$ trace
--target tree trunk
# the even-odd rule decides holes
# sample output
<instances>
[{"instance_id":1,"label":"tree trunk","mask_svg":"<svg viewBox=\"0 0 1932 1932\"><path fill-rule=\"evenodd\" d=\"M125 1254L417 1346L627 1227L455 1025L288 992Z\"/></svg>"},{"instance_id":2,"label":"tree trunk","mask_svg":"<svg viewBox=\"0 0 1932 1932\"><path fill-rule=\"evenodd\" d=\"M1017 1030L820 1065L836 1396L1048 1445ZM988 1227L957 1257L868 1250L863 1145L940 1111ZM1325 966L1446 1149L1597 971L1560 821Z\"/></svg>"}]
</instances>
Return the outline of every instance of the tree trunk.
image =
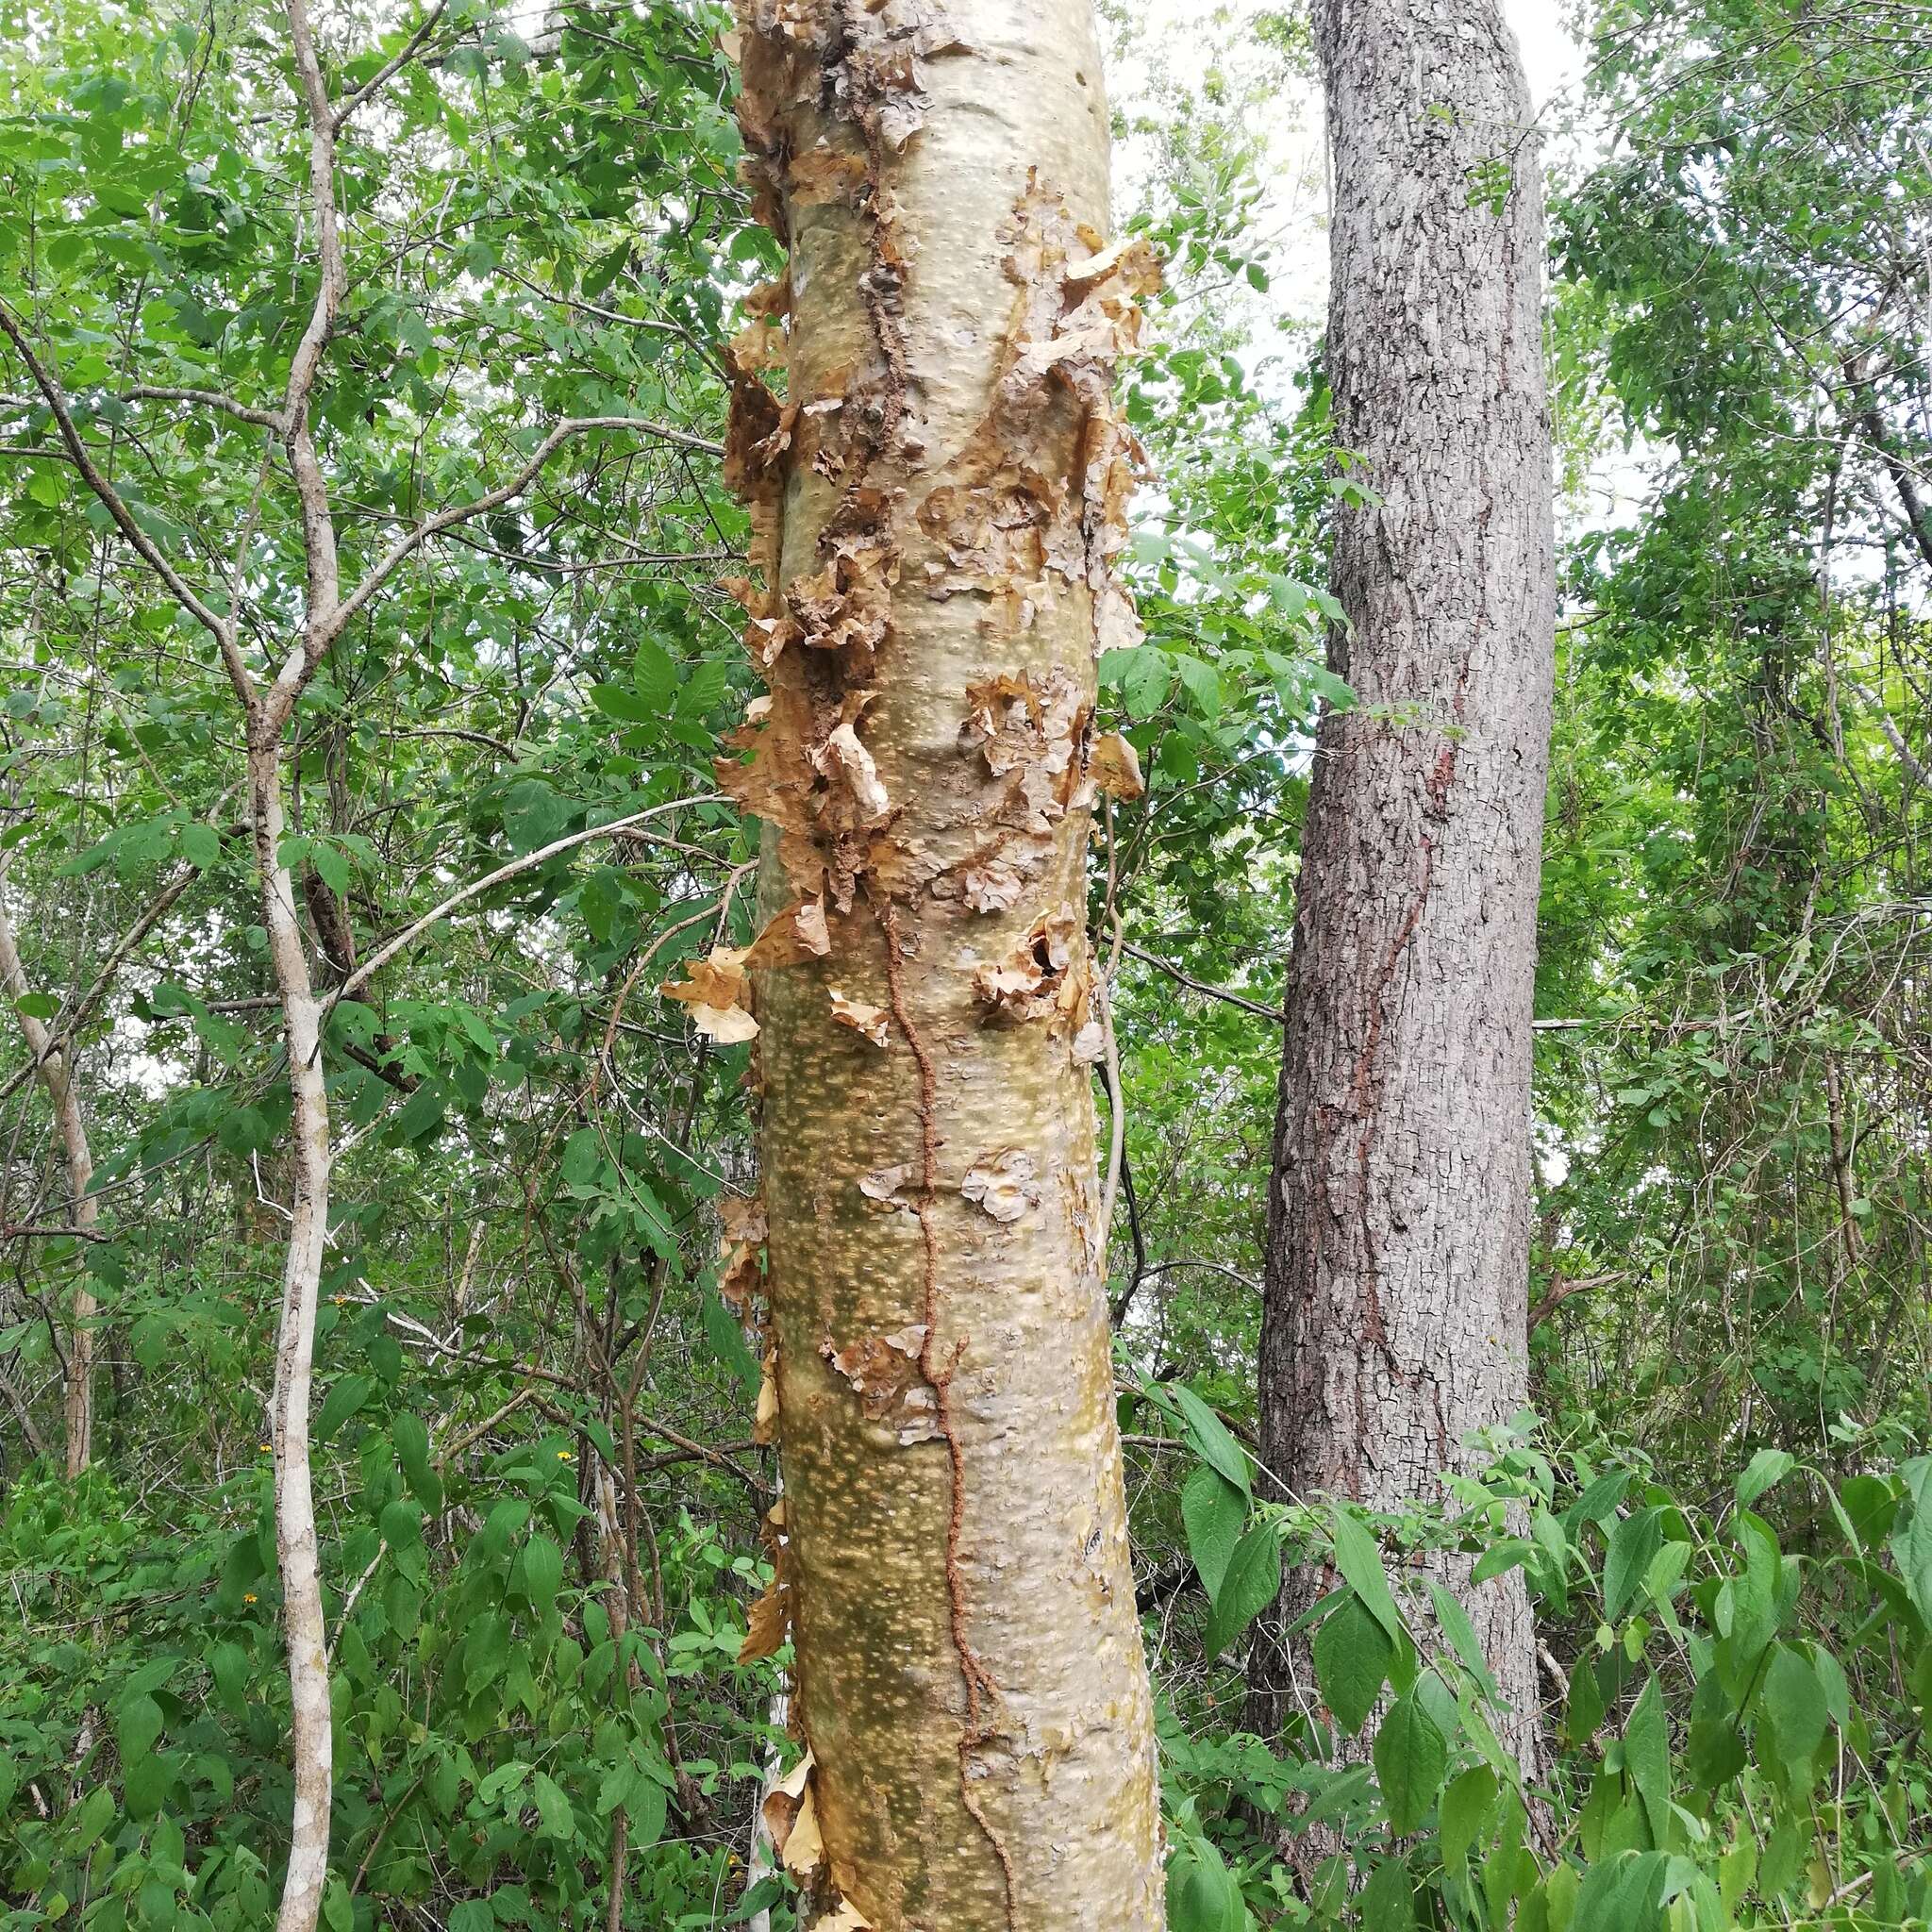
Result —
<instances>
[{"instance_id":1,"label":"tree trunk","mask_svg":"<svg viewBox=\"0 0 1932 1932\"><path fill-rule=\"evenodd\" d=\"M774 1799L781 1853L811 1887L816 1924L891 1932L1143 1932L1163 1921L1151 1702L1134 1605L1102 1274L1084 906L1096 643L1130 637L1133 618L1112 576L1131 469L1109 383L1154 272L1144 247L1107 250L1108 126L1090 0L952 0L943 16L910 0L741 0L744 127L760 209L791 248L789 276L754 299L789 335L758 322L741 337L728 469L754 507L748 641L769 682L724 778L765 824L762 939L751 955L717 954L686 996L721 1038L746 1032L732 989L748 970L757 997L772 1384L785 1495L766 1644L789 1614L796 1644L793 1727L813 1755L808 1783ZM782 402L758 377L770 362L786 368Z\"/></svg>"},{"instance_id":2,"label":"tree trunk","mask_svg":"<svg viewBox=\"0 0 1932 1932\"><path fill-rule=\"evenodd\" d=\"M1406 0L1319 0L1315 12L1333 155L1332 284L1327 352L1338 441L1379 502L1337 510L1332 582L1350 625L1330 652L1358 704L1323 718L1302 854L1270 1213L1260 1366L1261 1427L1266 1462L1296 1494L1331 1493L1387 1509L1442 1495L1443 1474L1469 1466L1471 1433L1505 1421L1526 1404L1532 981L1554 655L1553 483L1540 325L1541 183L1524 71L1493 0L1420 9ZM1520 1571L1474 1590L1463 1561L1440 1573L1468 1607L1515 1718L1505 1730L1531 1771L1539 1760L1534 1632ZM1254 1715L1275 1734L1310 1680L1266 1641L1254 1653ZM1323 1591L1322 1576L1291 1578L1286 1607L1297 1615Z\"/></svg>"},{"instance_id":3,"label":"tree trunk","mask_svg":"<svg viewBox=\"0 0 1932 1932\"><path fill-rule=\"evenodd\" d=\"M32 1060L48 1093L62 1147L70 1197L70 1221L83 1247L98 1218L98 1200L90 1192L93 1166L82 1107L75 1080L72 1044L56 1045L46 1024L15 1008ZM89 1288L84 1254L73 1291L64 1389L64 1473L69 1482L77 1478L91 1464L93 1424L94 1319L98 1306ZM11 1004L26 997L30 991L4 900L0 897L0 988Z\"/></svg>"},{"instance_id":4,"label":"tree trunk","mask_svg":"<svg viewBox=\"0 0 1932 1932\"><path fill-rule=\"evenodd\" d=\"M277 1549L291 1707L291 1759L294 1784L289 1857L276 1932L314 1932L327 1874L332 1796L332 1726L326 1644L310 1466L309 1419L315 1329L328 1220L331 1150L320 1034L321 1013L303 946L292 875L280 855L284 826L279 727L250 712L248 767L251 816L271 964L282 1009L291 1097L291 1203L271 1409Z\"/></svg>"}]
</instances>

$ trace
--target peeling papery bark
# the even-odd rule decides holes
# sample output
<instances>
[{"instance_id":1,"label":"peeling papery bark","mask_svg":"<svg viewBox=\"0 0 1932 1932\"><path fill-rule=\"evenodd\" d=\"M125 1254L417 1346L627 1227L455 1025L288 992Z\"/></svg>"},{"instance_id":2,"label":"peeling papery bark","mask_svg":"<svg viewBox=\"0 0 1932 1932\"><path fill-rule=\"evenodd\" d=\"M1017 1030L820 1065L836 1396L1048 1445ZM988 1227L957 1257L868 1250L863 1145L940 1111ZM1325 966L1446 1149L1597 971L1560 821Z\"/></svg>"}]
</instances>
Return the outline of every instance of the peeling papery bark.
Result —
<instances>
[{"instance_id":1,"label":"peeling papery bark","mask_svg":"<svg viewBox=\"0 0 1932 1932\"><path fill-rule=\"evenodd\" d=\"M765 821L759 942L708 962L679 993L716 1038L757 1037L763 1201L727 1229L729 1291L762 1305L769 1367L759 1428L780 1445L785 1499L769 1534L779 1572L748 1649L796 1641L792 1724L811 1765L772 1794L773 1836L823 1926L893 1932L1143 1932L1163 1923L1150 1693L1134 1605L1103 1282L1090 1059L1096 1050L1084 914L1096 648L1136 635L1114 574L1133 462L1110 382L1157 273L1144 245L1107 247L1108 128L1090 0L741 0L741 121L758 208L791 249L740 341L727 469L755 520L746 642L768 685L720 772L740 804Z\"/></svg>"}]
</instances>

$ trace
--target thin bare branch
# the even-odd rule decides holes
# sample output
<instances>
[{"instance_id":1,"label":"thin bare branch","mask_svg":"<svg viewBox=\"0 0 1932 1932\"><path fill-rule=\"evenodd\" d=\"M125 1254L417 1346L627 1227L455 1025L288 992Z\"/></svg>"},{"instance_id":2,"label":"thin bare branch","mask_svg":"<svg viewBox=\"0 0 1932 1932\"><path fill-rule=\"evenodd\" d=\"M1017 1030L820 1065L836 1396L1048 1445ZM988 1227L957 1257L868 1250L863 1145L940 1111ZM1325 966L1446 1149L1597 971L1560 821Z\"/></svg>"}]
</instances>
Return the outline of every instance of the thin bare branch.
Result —
<instances>
[{"instance_id":1,"label":"thin bare branch","mask_svg":"<svg viewBox=\"0 0 1932 1932\"><path fill-rule=\"evenodd\" d=\"M561 854L594 840L622 834L647 821L674 810L724 801L723 794L708 794L668 802L612 822L566 836L507 863L455 892L385 943L347 977L330 1003L330 1008L354 995L374 974L417 938L459 907L522 873L530 871Z\"/></svg>"}]
</instances>

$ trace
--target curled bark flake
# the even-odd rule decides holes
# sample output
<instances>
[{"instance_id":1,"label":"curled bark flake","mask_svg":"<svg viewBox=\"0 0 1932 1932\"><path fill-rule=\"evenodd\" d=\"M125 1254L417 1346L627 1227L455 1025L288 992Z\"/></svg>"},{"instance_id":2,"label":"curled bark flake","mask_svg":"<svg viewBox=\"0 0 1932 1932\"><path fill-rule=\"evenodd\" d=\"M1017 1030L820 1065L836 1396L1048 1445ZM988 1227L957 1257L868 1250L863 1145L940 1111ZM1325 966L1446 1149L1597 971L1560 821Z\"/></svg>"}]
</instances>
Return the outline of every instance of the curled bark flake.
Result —
<instances>
[{"instance_id":1,"label":"curled bark flake","mask_svg":"<svg viewBox=\"0 0 1932 1932\"><path fill-rule=\"evenodd\" d=\"M756 381L769 369L785 366L789 346L784 327L767 317L756 315L731 340L727 351L728 363L739 375Z\"/></svg>"},{"instance_id":2,"label":"curled bark flake","mask_svg":"<svg viewBox=\"0 0 1932 1932\"><path fill-rule=\"evenodd\" d=\"M802 1882L808 1882L824 1860L823 1840L817 1824L811 1784L813 1757L808 1750L798 1765L766 1794L761 1812L774 1848L789 1872Z\"/></svg>"},{"instance_id":3,"label":"curled bark flake","mask_svg":"<svg viewBox=\"0 0 1932 1932\"><path fill-rule=\"evenodd\" d=\"M789 1639L791 1620L791 1591L775 1579L748 1608L746 1635L741 1645L737 1660L741 1665L760 1660L775 1654Z\"/></svg>"},{"instance_id":4,"label":"curled bark flake","mask_svg":"<svg viewBox=\"0 0 1932 1932\"><path fill-rule=\"evenodd\" d=\"M1024 1149L1007 1149L984 1158L969 1170L961 1184L961 1195L971 1204L980 1207L991 1218L1003 1224L1014 1223L1039 1205L1041 1197L1033 1157Z\"/></svg>"},{"instance_id":5,"label":"curled bark flake","mask_svg":"<svg viewBox=\"0 0 1932 1932\"><path fill-rule=\"evenodd\" d=\"M832 989L830 994L834 1022L859 1034L874 1045L883 1050L889 1045L891 1017L887 1008L852 999L837 989Z\"/></svg>"},{"instance_id":6,"label":"curled bark flake","mask_svg":"<svg viewBox=\"0 0 1932 1932\"><path fill-rule=\"evenodd\" d=\"M736 1239L728 1229L722 1241L719 1292L725 1305L742 1321L748 1316L754 1298L761 1289L764 1237L760 1221L760 1231L755 1240Z\"/></svg>"},{"instance_id":7,"label":"curled bark flake","mask_svg":"<svg viewBox=\"0 0 1932 1932\"><path fill-rule=\"evenodd\" d=\"M841 1349L828 1337L821 1344L821 1355L853 1390L868 1421L888 1428L901 1446L941 1439L938 1394L920 1366L927 1331L924 1324L914 1324L890 1335L865 1337Z\"/></svg>"},{"instance_id":8,"label":"curled bark flake","mask_svg":"<svg viewBox=\"0 0 1932 1932\"><path fill-rule=\"evenodd\" d=\"M779 1414L779 1391L776 1350L773 1349L765 1354L754 1419L753 1441L760 1446L769 1446L777 1440Z\"/></svg>"},{"instance_id":9,"label":"curled bark flake","mask_svg":"<svg viewBox=\"0 0 1932 1932\"><path fill-rule=\"evenodd\" d=\"M1130 741L1118 733L1108 733L1095 741L1089 763L1089 774L1100 790L1117 800L1130 802L1144 795L1146 788L1138 755Z\"/></svg>"},{"instance_id":10,"label":"curled bark flake","mask_svg":"<svg viewBox=\"0 0 1932 1932\"><path fill-rule=\"evenodd\" d=\"M835 781L820 817L830 831L858 830L879 823L890 814L891 803L872 755L858 737L856 717L843 719L809 755L814 769L828 781ZM874 696L872 691L852 694L862 704Z\"/></svg>"},{"instance_id":11,"label":"curled bark flake","mask_svg":"<svg viewBox=\"0 0 1932 1932\"><path fill-rule=\"evenodd\" d=\"M785 1506L782 1498L772 1507L759 1530L773 1567L772 1580L747 1611L747 1632L737 1659L741 1665L774 1655L789 1638L795 1612L796 1595L794 1561L785 1528Z\"/></svg>"},{"instance_id":12,"label":"curled bark flake","mask_svg":"<svg viewBox=\"0 0 1932 1932\"><path fill-rule=\"evenodd\" d=\"M899 1191L915 1174L913 1163L902 1163L861 1175L857 1184L860 1194L868 1201L891 1208L910 1208L912 1204L903 1199Z\"/></svg>"},{"instance_id":13,"label":"curled bark flake","mask_svg":"<svg viewBox=\"0 0 1932 1932\"><path fill-rule=\"evenodd\" d=\"M846 683L862 685L870 676L890 625L891 592L898 576L897 560L889 544L871 533L853 533L833 541L830 557L817 573L794 577L785 589L785 605L796 627L794 635L808 648L841 653L840 671Z\"/></svg>"},{"instance_id":14,"label":"curled bark flake","mask_svg":"<svg viewBox=\"0 0 1932 1932\"><path fill-rule=\"evenodd\" d=\"M1052 1033L1078 1035L1088 1024L1091 991L1091 969L1082 923L1071 908L1064 908L1036 919L1017 947L1004 958L978 966L973 980L976 996L1005 1018L1019 1022L1045 1019Z\"/></svg>"},{"instance_id":15,"label":"curled bark flake","mask_svg":"<svg viewBox=\"0 0 1932 1932\"><path fill-rule=\"evenodd\" d=\"M770 919L756 939L746 958L746 966L753 970L784 968L828 956L831 946L823 898L806 896Z\"/></svg>"},{"instance_id":16,"label":"curled bark flake","mask_svg":"<svg viewBox=\"0 0 1932 1932\"><path fill-rule=\"evenodd\" d=\"M754 1039L759 1028L749 1008L750 990L744 968L751 949L714 947L708 958L688 962L685 981L666 980L659 985L660 995L691 1006L693 1024L708 1037L725 1045Z\"/></svg>"}]
</instances>

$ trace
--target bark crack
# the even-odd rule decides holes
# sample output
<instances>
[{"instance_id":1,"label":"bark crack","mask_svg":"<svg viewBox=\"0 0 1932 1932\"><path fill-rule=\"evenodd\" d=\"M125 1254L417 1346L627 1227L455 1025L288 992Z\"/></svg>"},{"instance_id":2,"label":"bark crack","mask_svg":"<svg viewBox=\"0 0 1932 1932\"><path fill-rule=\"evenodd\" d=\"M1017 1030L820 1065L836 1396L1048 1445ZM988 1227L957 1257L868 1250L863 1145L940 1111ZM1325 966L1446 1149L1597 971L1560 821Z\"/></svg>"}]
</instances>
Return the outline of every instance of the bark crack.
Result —
<instances>
[{"instance_id":1,"label":"bark crack","mask_svg":"<svg viewBox=\"0 0 1932 1932\"><path fill-rule=\"evenodd\" d=\"M1008 1932L1017 1932L1017 1877L1012 1856L976 1797L971 1774L972 1755L997 1734L986 1720L985 1698L998 1695L996 1685L970 1641L965 1585L960 1560L965 1511L965 1457L949 1404L951 1384L966 1344L963 1336L955 1344L948 1359L941 1363L938 1321L941 1298L939 1243L932 1215L936 1201L938 1151L938 1077L932 1056L912 1018L905 989L896 907L872 898L883 940L891 1008L915 1061L919 1085L917 1109L921 1124L921 1174L916 1213L921 1232L924 1259L923 1340L918 1366L935 1393L936 1427L948 1454L952 1480L944 1568L952 1635L966 1697L966 1720L958 1744L962 1801L1002 1867Z\"/></svg>"}]
</instances>

